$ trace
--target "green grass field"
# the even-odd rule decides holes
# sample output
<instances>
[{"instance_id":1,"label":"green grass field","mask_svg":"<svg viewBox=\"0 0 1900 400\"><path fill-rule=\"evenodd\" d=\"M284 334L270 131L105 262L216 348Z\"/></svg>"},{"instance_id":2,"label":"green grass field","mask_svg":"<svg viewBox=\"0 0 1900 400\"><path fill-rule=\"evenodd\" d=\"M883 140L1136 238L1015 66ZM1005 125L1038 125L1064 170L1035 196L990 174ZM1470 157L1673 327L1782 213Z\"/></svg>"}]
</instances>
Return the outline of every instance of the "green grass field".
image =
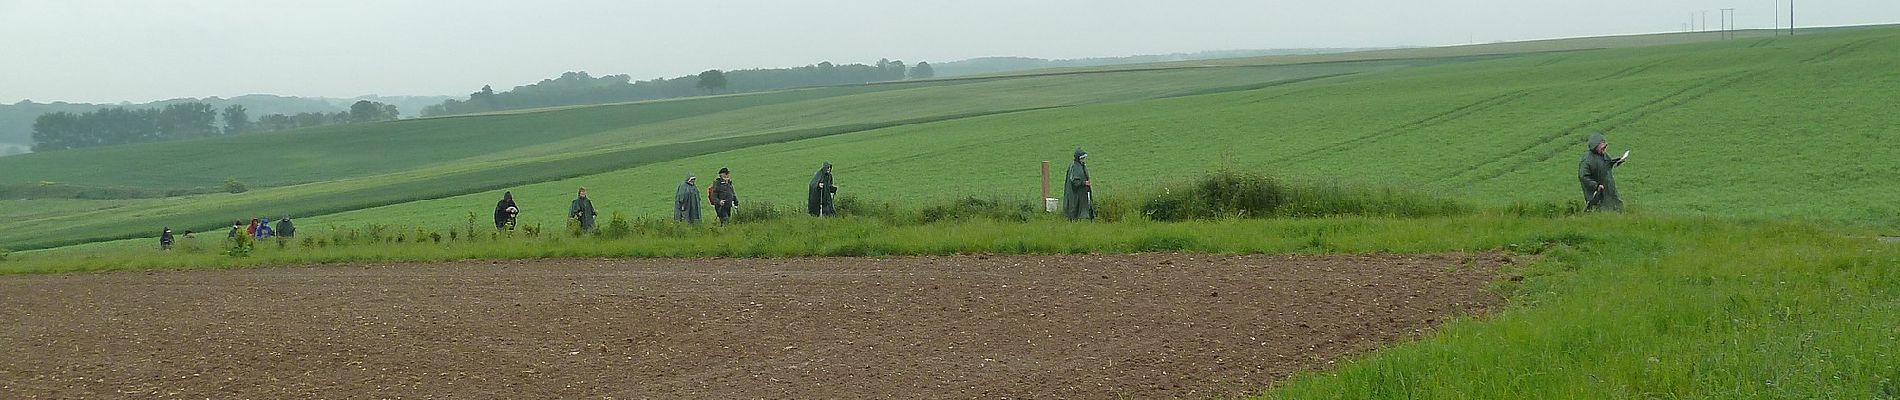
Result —
<instances>
[{"instance_id":1,"label":"green grass field","mask_svg":"<svg viewBox=\"0 0 1900 400\"><path fill-rule=\"evenodd\" d=\"M1900 31L1886 29L1825 35L1564 54L1413 68L1217 94L1028 111L886 128L720 152L595 175L513 187L527 222L557 226L575 187L588 186L598 208L663 217L673 189L686 171L706 176L720 167L732 167L742 200L799 203L807 180L821 161L832 161L844 193L892 200L933 201L975 194L1031 199L1039 195L1038 161L1050 160L1059 174L1076 144L1091 150L1092 169L1103 192L1148 189L1217 168L1262 171L1295 179L1407 188L1484 204L1580 199L1573 174L1588 131L1608 131L1615 149L1633 149L1632 162L1617 173L1627 202L1644 211L1768 218L1796 218L1900 232L1900 181L1884 178L1900 171L1900 147L1883 138L1900 117L1877 110L1900 91L1900 80L1878 66L1900 57ZM313 224L431 224L457 220L467 212L486 213L501 193L494 191L310 218Z\"/></svg>"},{"instance_id":2,"label":"green grass field","mask_svg":"<svg viewBox=\"0 0 1900 400\"><path fill-rule=\"evenodd\" d=\"M1900 117L1884 110L1900 98L1900 27L1872 27L1772 37L1754 31L1723 42L1704 35L1660 35L1392 51L1317 59L1270 58L795 91L435 119L0 159L1 183L165 189L216 184L231 176L256 185L251 192L121 200L6 200L0 248L65 247L0 256L0 273L257 266L356 261L432 261L477 258L790 256L1181 251L1222 253L1513 252L1536 261L1507 270L1496 285L1513 303L1497 315L1451 321L1443 329L1327 370L1306 373L1263 395L1272 398L1900 398L1900 247L1871 238L1900 231L1900 147L1892 136ZM1105 200L1125 206L1186 187L1189 180L1222 169L1271 174L1304 185L1376 192L1387 189L1469 205L1464 211L1427 217L1355 216L1155 222L1124 213L1117 222L1073 224L1045 215L1018 222L977 218L918 224L862 216L826 221L796 216L726 227L690 228L661 223L681 175L733 168L744 208L798 209L808 179L822 161L833 161L842 194L913 211L971 196L1027 204L1039 197L1038 163L1047 159L1058 178L1077 144L1091 150L1091 171ZM1632 150L1632 162L1616 171L1629 215L1527 216L1511 212L1512 204L1561 204L1580 200L1574 173L1589 131L1608 131L1613 151ZM302 236L331 242L376 227L378 239L350 245L265 242L246 258L220 254L221 227L234 218L296 214ZM547 229L537 238L415 240L465 228L473 212L477 234L504 189L517 195L524 223ZM605 226L616 212L635 221L626 238L573 238L562 234L562 215L577 186L588 186ZM299 171L222 172L226 168L276 159L229 149L294 145L307 154L346 154ZM214 229L183 251L155 256L153 235L159 227ZM158 169L189 171L176 177L137 177ZM63 164L109 159L58 173ZM405 144L404 133L430 139Z\"/></svg>"}]
</instances>

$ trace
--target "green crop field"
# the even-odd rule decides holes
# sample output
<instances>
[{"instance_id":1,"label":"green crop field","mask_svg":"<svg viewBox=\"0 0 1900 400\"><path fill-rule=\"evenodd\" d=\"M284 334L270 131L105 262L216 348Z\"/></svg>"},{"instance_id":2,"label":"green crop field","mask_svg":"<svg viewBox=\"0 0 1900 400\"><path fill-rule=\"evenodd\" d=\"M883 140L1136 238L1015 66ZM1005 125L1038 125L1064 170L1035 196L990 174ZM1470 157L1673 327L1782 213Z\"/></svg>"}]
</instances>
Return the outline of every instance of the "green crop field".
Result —
<instances>
[{"instance_id":1,"label":"green crop field","mask_svg":"<svg viewBox=\"0 0 1900 400\"><path fill-rule=\"evenodd\" d=\"M1900 58L1900 30L1884 29L1824 35L1559 54L1412 68L1216 94L1027 111L886 128L720 152L595 175L513 187L527 222L557 226L575 187L589 186L598 208L664 217L674 187L687 171L706 176L721 167L733 167L742 200L800 203L805 182L822 161L833 161L843 192L891 200L934 201L968 195L1033 199L1039 195L1038 161L1051 160L1060 174L1074 145L1089 148L1101 191L1144 190L1221 167L1264 172L1291 178L1416 189L1483 204L1580 199L1574 175L1585 137L1592 130L1608 131L1615 149L1633 149L1631 162L1617 173L1627 201L1639 211L1771 218L1800 218L1896 231L1900 226L1900 180L1900 146L1885 138L1900 116L1878 111L1900 94L1900 79L1880 67ZM501 193L497 191L355 211L308 219L317 224L437 225L458 220L467 212L485 213Z\"/></svg>"},{"instance_id":2,"label":"green crop field","mask_svg":"<svg viewBox=\"0 0 1900 400\"><path fill-rule=\"evenodd\" d=\"M1900 234L1900 116L1886 110L1900 101L1900 27L1811 30L1792 37L1747 31L1730 40L1695 34L1598 38L1330 55L1224 60L800 90L330 127L276 134L58 152L0 158L0 185L123 189L151 193L217 186L231 177L253 186L246 192L103 200L10 198L0 214L0 248L37 250L0 254L0 273L550 257L761 257L1177 251L1219 253L1507 252L1532 261L1503 270L1496 286L1512 303L1497 314L1456 320L1416 339L1274 385L1270 398L1900 398L1900 247L1873 237ZM1319 217L1229 218L1167 223L1141 218L1139 209L1219 169L1277 176L1296 188L1341 188L1336 197L1414 202L1433 212L1342 212ZM1077 224L1046 215L1009 218L1013 206L1037 203L1041 161L1060 177L1075 146L1087 148L1098 191L1119 220ZM793 214L723 227L687 227L662 222L683 174L697 173L705 184L720 167L732 168L743 209ZM1607 132L1613 153L1631 149L1632 160L1616 171L1627 215L1574 215L1563 208L1582 199L1574 175L1588 133ZM884 210L828 220L800 217L805 183L823 161L833 162L842 196ZM303 237L226 254L222 227L235 218L295 215ZM605 227L616 214L632 221L600 237L570 237L562 214L580 186L588 187ZM537 235L489 238L488 216L501 191L512 191ZM152 237L160 226L211 231L180 251L157 255ZM927 217L967 198L996 200L1003 217Z\"/></svg>"},{"instance_id":3,"label":"green crop field","mask_svg":"<svg viewBox=\"0 0 1900 400\"><path fill-rule=\"evenodd\" d=\"M1271 58L1230 66L1098 71L834 88L321 128L290 133L50 153L0 159L1 183L53 182L85 187L133 187L155 192L216 186L231 177L254 187L245 194L200 194L160 201L119 202L111 210L11 219L0 227L0 242L19 250L146 236L158 226L205 229L239 217L293 215L318 223L438 223L481 208L504 190L520 190L530 210L562 209L573 187L595 185L600 207L656 215L678 177L694 166L702 175L724 165L740 170L741 192L748 199L795 203L805 174L829 158L857 193L899 199L939 198L970 194L1034 198L1037 160L1063 161L1068 150L1079 144L1097 151L1104 186L1154 187L1170 178L1223 166L1288 176L1441 192L1480 203L1574 198L1568 176L1584 135L1593 129L1610 132L1617 147L1638 155L1621 176L1637 209L1766 217L1794 217L1889 228L1900 226L1890 203L1897 188L1875 178L1895 169L1893 146L1877 139L1886 114L1875 111L1894 82L1876 66L1893 58L1892 29L1876 28L1783 38L1753 37L1717 42L1695 35L1610 38L1449 48L1437 59L1426 49L1408 49L1380 59L1283 64ZM1851 154L1858 163L1820 162L1814 155ZM556 212L527 213L529 222L558 223ZM1828 202L1806 201L1813 193L1841 193Z\"/></svg>"}]
</instances>

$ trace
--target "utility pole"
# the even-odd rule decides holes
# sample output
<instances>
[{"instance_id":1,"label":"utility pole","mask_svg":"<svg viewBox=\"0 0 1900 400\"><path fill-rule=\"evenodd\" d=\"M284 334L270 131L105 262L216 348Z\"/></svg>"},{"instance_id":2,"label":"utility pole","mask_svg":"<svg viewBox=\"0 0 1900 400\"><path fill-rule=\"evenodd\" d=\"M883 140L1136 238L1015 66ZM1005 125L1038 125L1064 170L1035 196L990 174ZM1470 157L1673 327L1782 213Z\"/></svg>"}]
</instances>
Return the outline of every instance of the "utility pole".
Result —
<instances>
[{"instance_id":1,"label":"utility pole","mask_svg":"<svg viewBox=\"0 0 1900 400\"><path fill-rule=\"evenodd\" d=\"M1794 13L1794 9L1793 0L1789 0L1789 26L1789 31L1791 36L1795 34Z\"/></svg>"},{"instance_id":2,"label":"utility pole","mask_svg":"<svg viewBox=\"0 0 1900 400\"><path fill-rule=\"evenodd\" d=\"M1779 24L1780 14L1779 10L1780 2L1779 0L1775 0L1773 9L1774 15L1773 26L1770 32L1775 36L1779 36Z\"/></svg>"},{"instance_id":3,"label":"utility pole","mask_svg":"<svg viewBox=\"0 0 1900 400\"><path fill-rule=\"evenodd\" d=\"M1733 39L1733 31L1735 27L1734 8L1726 8L1721 9L1723 22L1723 35L1724 39Z\"/></svg>"}]
</instances>

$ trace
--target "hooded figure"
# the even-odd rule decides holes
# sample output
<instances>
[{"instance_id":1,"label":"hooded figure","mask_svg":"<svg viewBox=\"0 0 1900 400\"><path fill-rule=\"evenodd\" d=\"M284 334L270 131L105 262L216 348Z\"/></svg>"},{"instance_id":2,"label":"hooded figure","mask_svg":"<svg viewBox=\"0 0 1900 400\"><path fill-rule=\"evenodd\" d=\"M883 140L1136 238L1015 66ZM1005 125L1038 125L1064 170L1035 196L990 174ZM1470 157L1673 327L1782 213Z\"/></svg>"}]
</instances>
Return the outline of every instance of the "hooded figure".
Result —
<instances>
[{"instance_id":1,"label":"hooded figure","mask_svg":"<svg viewBox=\"0 0 1900 400\"><path fill-rule=\"evenodd\" d=\"M835 203L835 194L837 190L831 171L832 165L829 161L823 163L821 168L814 176L808 186L808 200L807 205L808 213L814 216L827 217L836 216Z\"/></svg>"},{"instance_id":2,"label":"hooded figure","mask_svg":"<svg viewBox=\"0 0 1900 400\"><path fill-rule=\"evenodd\" d=\"M233 239L237 239L239 232L243 230L243 225L241 220L239 221L234 221L234 222L226 238Z\"/></svg>"},{"instance_id":3,"label":"hooded figure","mask_svg":"<svg viewBox=\"0 0 1900 400\"><path fill-rule=\"evenodd\" d=\"M269 238L274 236L274 232L270 225L272 221L265 217L258 226L255 237L261 239Z\"/></svg>"},{"instance_id":4,"label":"hooded figure","mask_svg":"<svg viewBox=\"0 0 1900 400\"><path fill-rule=\"evenodd\" d=\"M595 219L597 214L590 200L586 194L586 189L583 187L578 190L577 198L571 202L570 210L568 212L569 218L578 220L580 227L582 231L593 231L595 224Z\"/></svg>"},{"instance_id":5,"label":"hooded figure","mask_svg":"<svg viewBox=\"0 0 1900 400\"><path fill-rule=\"evenodd\" d=\"M494 223L498 230L509 229L513 229L519 211L513 198L511 192L504 192L504 196L498 203L493 213Z\"/></svg>"},{"instance_id":6,"label":"hooded figure","mask_svg":"<svg viewBox=\"0 0 1900 400\"><path fill-rule=\"evenodd\" d=\"M174 238L171 230L167 227L163 229L160 239L161 250L170 250L172 247L174 242Z\"/></svg>"},{"instance_id":7,"label":"hooded figure","mask_svg":"<svg viewBox=\"0 0 1900 400\"><path fill-rule=\"evenodd\" d=\"M700 203L701 199L695 184L696 177L689 172L683 181L677 188L674 208L675 212L674 219L692 224L698 224L701 216Z\"/></svg>"},{"instance_id":8,"label":"hooded figure","mask_svg":"<svg viewBox=\"0 0 1900 400\"><path fill-rule=\"evenodd\" d=\"M1589 150L1581 159L1578 175L1586 205L1586 210L1598 210L1621 211L1623 206L1617 191L1613 176L1612 169L1621 164L1622 160L1610 158L1606 153L1607 140L1603 132L1592 133L1588 140Z\"/></svg>"},{"instance_id":9,"label":"hooded figure","mask_svg":"<svg viewBox=\"0 0 1900 400\"><path fill-rule=\"evenodd\" d=\"M286 216L279 221L275 227L275 234L287 238L294 237L295 228L289 216Z\"/></svg>"},{"instance_id":10,"label":"hooded figure","mask_svg":"<svg viewBox=\"0 0 1900 400\"><path fill-rule=\"evenodd\" d=\"M1067 177L1065 181L1063 203L1063 215L1070 220L1087 219L1093 219L1094 213L1092 199L1092 185L1084 161L1088 154L1079 147L1074 152L1074 160L1067 173Z\"/></svg>"}]
</instances>

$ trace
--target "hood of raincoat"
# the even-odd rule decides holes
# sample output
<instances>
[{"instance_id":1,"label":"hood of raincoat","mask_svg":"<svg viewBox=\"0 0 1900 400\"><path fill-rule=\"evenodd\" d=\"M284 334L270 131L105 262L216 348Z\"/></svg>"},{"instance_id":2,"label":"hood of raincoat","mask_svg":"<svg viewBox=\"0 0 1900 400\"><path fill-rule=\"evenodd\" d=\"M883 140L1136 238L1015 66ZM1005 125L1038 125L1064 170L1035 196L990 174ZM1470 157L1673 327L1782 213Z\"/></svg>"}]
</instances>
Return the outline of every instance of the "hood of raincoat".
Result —
<instances>
[{"instance_id":1,"label":"hood of raincoat","mask_svg":"<svg viewBox=\"0 0 1900 400\"><path fill-rule=\"evenodd\" d=\"M1601 132L1593 132L1588 140L1588 148L1591 153L1603 154L1597 151L1598 146L1602 145L1606 140L1606 136Z\"/></svg>"},{"instance_id":2,"label":"hood of raincoat","mask_svg":"<svg viewBox=\"0 0 1900 400\"><path fill-rule=\"evenodd\" d=\"M1088 153L1081 148L1077 147L1074 154L1074 160L1080 161L1087 157Z\"/></svg>"}]
</instances>

